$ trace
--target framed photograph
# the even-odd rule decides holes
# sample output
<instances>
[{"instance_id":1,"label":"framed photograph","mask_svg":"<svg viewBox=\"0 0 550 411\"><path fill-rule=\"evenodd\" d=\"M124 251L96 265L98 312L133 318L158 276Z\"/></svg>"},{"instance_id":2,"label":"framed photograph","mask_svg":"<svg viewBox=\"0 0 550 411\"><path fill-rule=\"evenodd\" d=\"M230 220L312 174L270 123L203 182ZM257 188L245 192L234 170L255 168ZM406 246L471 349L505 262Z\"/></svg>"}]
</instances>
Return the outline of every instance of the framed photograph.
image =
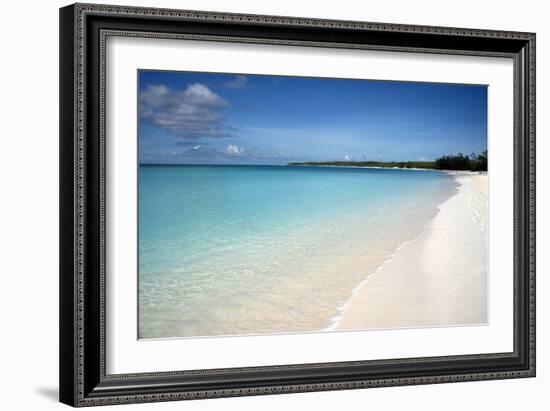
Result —
<instances>
[{"instance_id":1,"label":"framed photograph","mask_svg":"<svg viewBox=\"0 0 550 411\"><path fill-rule=\"evenodd\" d=\"M535 377L535 34L529 33L82 4L60 9L60 203L61 211L60 302L60 401L75 406L82 406L527 377Z\"/></svg>"}]
</instances>

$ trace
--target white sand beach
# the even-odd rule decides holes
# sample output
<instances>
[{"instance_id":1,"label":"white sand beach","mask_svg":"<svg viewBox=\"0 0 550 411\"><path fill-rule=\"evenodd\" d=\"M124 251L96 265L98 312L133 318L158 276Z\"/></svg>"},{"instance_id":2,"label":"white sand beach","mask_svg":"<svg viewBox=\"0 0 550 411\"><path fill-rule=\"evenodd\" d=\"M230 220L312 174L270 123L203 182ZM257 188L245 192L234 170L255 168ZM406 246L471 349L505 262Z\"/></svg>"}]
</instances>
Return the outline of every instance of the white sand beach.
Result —
<instances>
[{"instance_id":1,"label":"white sand beach","mask_svg":"<svg viewBox=\"0 0 550 411\"><path fill-rule=\"evenodd\" d=\"M439 213L425 227L423 231L416 239L402 245L393 257L371 274L349 301L334 328L341 330L472 324L485 324L487 320L487 253L488 179L486 174L470 173L452 173L459 184L458 192L441 205Z\"/></svg>"}]
</instances>

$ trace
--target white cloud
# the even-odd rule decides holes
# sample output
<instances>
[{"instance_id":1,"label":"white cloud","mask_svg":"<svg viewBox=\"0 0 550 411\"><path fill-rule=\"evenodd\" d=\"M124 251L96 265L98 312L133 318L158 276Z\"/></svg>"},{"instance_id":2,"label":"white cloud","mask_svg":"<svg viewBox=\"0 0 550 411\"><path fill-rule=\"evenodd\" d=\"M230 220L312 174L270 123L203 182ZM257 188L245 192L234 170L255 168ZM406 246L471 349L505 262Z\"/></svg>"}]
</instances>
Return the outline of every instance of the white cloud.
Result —
<instances>
[{"instance_id":1,"label":"white cloud","mask_svg":"<svg viewBox=\"0 0 550 411\"><path fill-rule=\"evenodd\" d=\"M236 76L234 80L229 81L224 84L229 88L241 90L245 88L247 88L246 87L248 83L248 79L246 76L241 75L237 76Z\"/></svg>"},{"instance_id":2,"label":"white cloud","mask_svg":"<svg viewBox=\"0 0 550 411\"><path fill-rule=\"evenodd\" d=\"M347 161L350 160L350 156L349 155L345 155L344 159Z\"/></svg>"},{"instance_id":3,"label":"white cloud","mask_svg":"<svg viewBox=\"0 0 550 411\"><path fill-rule=\"evenodd\" d=\"M200 105L205 105L213 107L217 107L224 106L227 104L224 99L212 91L207 87L199 83L195 83L187 87L183 94L186 98L186 103L194 103Z\"/></svg>"},{"instance_id":4,"label":"white cloud","mask_svg":"<svg viewBox=\"0 0 550 411\"><path fill-rule=\"evenodd\" d=\"M244 155L245 151L244 147L240 147L236 145L230 145L232 144L228 145L225 152L230 155L240 156Z\"/></svg>"},{"instance_id":5,"label":"white cloud","mask_svg":"<svg viewBox=\"0 0 550 411\"><path fill-rule=\"evenodd\" d=\"M167 103L166 98L170 94L170 90L164 85L151 85L145 90L140 93L140 102L145 103L144 106L147 106L148 110L154 107L161 107L162 105Z\"/></svg>"},{"instance_id":6,"label":"white cloud","mask_svg":"<svg viewBox=\"0 0 550 411\"><path fill-rule=\"evenodd\" d=\"M184 91L173 90L164 85L151 85L141 92L139 97L141 118L152 122L175 136L194 139L205 137L224 137L229 135L230 128L225 122L220 110L228 105L225 100L206 86L199 83L189 85Z\"/></svg>"}]
</instances>

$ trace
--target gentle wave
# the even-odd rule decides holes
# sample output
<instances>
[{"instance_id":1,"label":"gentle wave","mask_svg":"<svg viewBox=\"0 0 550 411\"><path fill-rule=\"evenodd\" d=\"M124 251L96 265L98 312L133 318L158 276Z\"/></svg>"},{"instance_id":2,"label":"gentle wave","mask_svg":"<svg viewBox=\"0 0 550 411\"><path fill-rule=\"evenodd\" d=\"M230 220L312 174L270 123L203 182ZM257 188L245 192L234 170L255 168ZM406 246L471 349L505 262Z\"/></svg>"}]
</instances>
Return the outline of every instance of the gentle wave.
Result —
<instances>
[{"instance_id":1,"label":"gentle wave","mask_svg":"<svg viewBox=\"0 0 550 411\"><path fill-rule=\"evenodd\" d=\"M392 262L395 256L406 246L418 240L425 232L425 230L429 223L426 223L419 234L415 238L406 241L399 245L395 250L383 263L378 266L374 272L367 274L361 282L357 286L352 289L350 296L346 301L337 307L338 314L331 318L330 324L321 331L334 331L339 325L348 306L360 291L367 283L370 278L378 273L383 267ZM438 213L440 211L438 207Z\"/></svg>"}]
</instances>

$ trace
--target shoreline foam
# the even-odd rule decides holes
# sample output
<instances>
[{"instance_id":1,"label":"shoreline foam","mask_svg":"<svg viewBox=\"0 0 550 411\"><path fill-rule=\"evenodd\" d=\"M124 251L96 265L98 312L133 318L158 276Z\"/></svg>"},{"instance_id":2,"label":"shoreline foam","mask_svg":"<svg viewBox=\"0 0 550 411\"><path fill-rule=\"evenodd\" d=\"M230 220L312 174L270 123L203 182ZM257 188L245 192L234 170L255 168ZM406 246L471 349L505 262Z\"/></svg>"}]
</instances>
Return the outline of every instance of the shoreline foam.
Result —
<instances>
[{"instance_id":1,"label":"shoreline foam","mask_svg":"<svg viewBox=\"0 0 550 411\"><path fill-rule=\"evenodd\" d=\"M417 237L400 245L390 257L353 289L351 296L339 309L338 313L325 330L348 330L472 324L486 324L487 317L487 175L483 173L451 173L459 184L458 192L440 205L438 214L428 223Z\"/></svg>"}]
</instances>

